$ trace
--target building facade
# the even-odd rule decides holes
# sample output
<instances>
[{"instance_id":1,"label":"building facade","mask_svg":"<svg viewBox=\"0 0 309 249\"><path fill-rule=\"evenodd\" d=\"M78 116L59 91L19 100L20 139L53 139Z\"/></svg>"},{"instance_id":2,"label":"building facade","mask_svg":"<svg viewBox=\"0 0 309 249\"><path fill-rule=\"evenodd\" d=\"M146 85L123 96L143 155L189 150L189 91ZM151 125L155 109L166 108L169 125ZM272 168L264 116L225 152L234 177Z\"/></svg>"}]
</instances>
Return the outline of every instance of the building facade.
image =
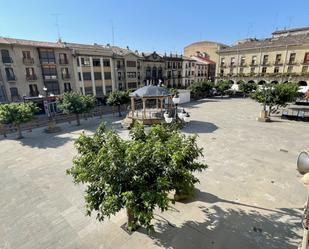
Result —
<instances>
[{"instance_id":1,"label":"building facade","mask_svg":"<svg viewBox=\"0 0 309 249\"><path fill-rule=\"evenodd\" d=\"M260 40L256 39L248 39L239 41L233 46L218 50L218 65L216 72L216 77L218 80L223 79L229 79L232 83L236 84L242 81L247 82L254 82L260 84L267 82L279 83L282 82L296 82L303 86L309 85L309 72L308 68L309 64L309 27L303 28L277 31L272 33L272 37Z\"/></svg>"},{"instance_id":2,"label":"building facade","mask_svg":"<svg viewBox=\"0 0 309 249\"><path fill-rule=\"evenodd\" d=\"M163 58L165 62L165 67L164 80L165 78L164 84L169 87L181 87L183 84L183 60L184 62L182 55L173 54L167 55L166 53L163 57Z\"/></svg>"},{"instance_id":3,"label":"building facade","mask_svg":"<svg viewBox=\"0 0 309 249\"><path fill-rule=\"evenodd\" d=\"M17 101L21 101L26 98L36 97L40 95L48 95L52 94L56 95L66 91L77 90L74 83L76 79L72 78L74 73L71 51L62 44L58 43L40 42L16 39L8 38L0 38L0 51L1 55L0 66L0 101L4 102ZM42 90L46 87L47 91Z\"/></svg>"}]
</instances>

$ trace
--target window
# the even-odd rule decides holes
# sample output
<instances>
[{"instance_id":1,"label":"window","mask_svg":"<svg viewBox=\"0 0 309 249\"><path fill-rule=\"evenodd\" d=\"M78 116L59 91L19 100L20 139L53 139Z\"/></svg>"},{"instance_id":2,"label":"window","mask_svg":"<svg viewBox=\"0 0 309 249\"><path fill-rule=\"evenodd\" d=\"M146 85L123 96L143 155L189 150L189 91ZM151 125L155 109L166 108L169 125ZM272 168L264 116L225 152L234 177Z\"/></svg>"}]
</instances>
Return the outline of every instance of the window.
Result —
<instances>
[{"instance_id":1,"label":"window","mask_svg":"<svg viewBox=\"0 0 309 249\"><path fill-rule=\"evenodd\" d=\"M108 59L103 59L103 66L106 67L110 67L110 60Z\"/></svg>"},{"instance_id":2,"label":"window","mask_svg":"<svg viewBox=\"0 0 309 249\"><path fill-rule=\"evenodd\" d=\"M302 72L304 73L308 72L308 66L306 65L305 64L302 68Z\"/></svg>"},{"instance_id":3,"label":"window","mask_svg":"<svg viewBox=\"0 0 309 249\"><path fill-rule=\"evenodd\" d=\"M149 67L147 67L146 72L146 78L148 78L148 80L151 76L151 68Z\"/></svg>"},{"instance_id":4,"label":"window","mask_svg":"<svg viewBox=\"0 0 309 249\"><path fill-rule=\"evenodd\" d=\"M140 61L138 61L137 64L137 68L140 69Z\"/></svg>"},{"instance_id":5,"label":"window","mask_svg":"<svg viewBox=\"0 0 309 249\"><path fill-rule=\"evenodd\" d=\"M92 95L93 93L92 87L86 87L84 88L85 90L85 94L88 95Z\"/></svg>"},{"instance_id":6,"label":"window","mask_svg":"<svg viewBox=\"0 0 309 249\"><path fill-rule=\"evenodd\" d=\"M108 93L112 92L112 86L108 86L104 87L106 88L106 93Z\"/></svg>"},{"instance_id":7,"label":"window","mask_svg":"<svg viewBox=\"0 0 309 249\"><path fill-rule=\"evenodd\" d=\"M59 63L62 64L68 64L67 56L68 55L64 53L60 53L59 56Z\"/></svg>"},{"instance_id":8,"label":"window","mask_svg":"<svg viewBox=\"0 0 309 249\"><path fill-rule=\"evenodd\" d=\"M220 65L223 66L224 66L225 62L225 58L221 58L221 62Z\"/></svg>"},{"instance_id":9,"label":"window","mask_svg":"<svg viewBox=\"0 0 309 249\"><path fill-rule=\"evenodd\" d=\"M264 55L263 58L263 65L267 65L268 64L268 60L269 56L268 55Z\"/></svg>"},{"instance_id":10,"label":"window","mask_svg":"<svg viewBox=\"0 0 309 249\"><path fill-rule=\"evenodd\" d=\"M250 73L255 73L255 67L251 67L250 69Z\"/></svg>"},{"instance_id":11,"label":"window","mask_svg":"<svg viewBox=\"0 0 309 249\"><path fill-rule=\"evenodd\" d=\"M104 79L106 80L110 80L111 78L111 72L104 72Z\"/></svg>"},{"instance_id":12,"label":"window","mask_svg":"<svg viewBox=\"0 0 309 249\"><path fill-rule=\"evenodd\" d=\"M9 51L5 49L3 49L1 50L2 62L5 63L11 63L13 62L9 54Z\"/></svg>"},{"instance_id":13,"label":"window","mask_svg":"<svg viewBox=\"0 0 309 249\"><path fill-rule=\"evenodd\" d=\"M157 68L155 67L153 67L152 72L152 76L153 78L157 78Z\"/></svg>"},{"instance_id":14,"label":"window","mask_svg":"<svg viewBox=\"0 0 309 249\"><path fill-rule=\"evenodd\" d=\"M136 78L136 72L127 72L127 77L130 78Z\"/></svg>"},{"instance_id":15,"label":"window","mask_svg":"<svg viewBox=\"0 0 309 249\"><path fill-rule=\"evenodd\" d=\"M262 67L262 73L266 73L267 71L267 67Z\"/></svg>"},{"instance_id":16,"label":"window","mask_svg":"<svg viewBox=\"0 0 309 249\"><path fill-rule=\"evenodd\" d=\"M252 60L251 63L252 65L256 65L257 60L257 56L253 55L255 56L252 56ZM252 69L251 68L251 70L252 70Z\"/></svg>"},{"instance_id":17,"label":"window","mask_svg":"<svg viewBox=\"0 0 309 249\"><path fill-rule=\"evenodd\" d=\"M122 67L122 61L118 60L117 61L117 69L123 68Z\"/></svg>"},{"instance_id":18,"label":"window","mask_svg":"<svg viewBox=\"0 0 309 249\"><path fill-rule=\"evenodd\" d=\"M231 57L231 66L234 66L235 64L235 57Z\"/></svg>"},{"instance_id":19,"label":"window","mask_svg":"<svg viewBox=\"0 0 309 249\"><path fill-rule=\"evenodd\" d=\"M44 83L46 88L47 88L47 94L50 94L51 93L55 95L59 95L60 93L60 91L58 81L48 81Z\"/></svg>"},{"instance_id":20,"label":"window","mask_svg":"<svg viewBox=\"0 0 309 249\"><path fill-rule=\"evenodd\" d=\"M18 99L19 97L18 89L15 87L11 87L10 90L12 100Z\"/></svg>"},{"instance_id":21,"label":"window","mask_svg":"<svg viewBox=\"0 0 309 249\"><path fill-rule=\"evenodd\" d=\"M243 73L244 72L244 68L240 67L242 68L239 68L239 73Z\"/></svg>"},{"instance_id":22,"label":"window","mask_svg":"<svg viewBox=\"0 0 309 249\"><path fill-rule=\"evenodd\" d=\"M296 53L291 53L290 56L289 60L289 64L294 64L295 63Z\"/></svg>"},{"instance_id":23,"label":"window","mask_svg":"<svg viewBox=\"0 0 309 249\"><path fill-rule=\"evenodd\" d=\"M128 67L136 67L136 61L126 61L127 68Z\"/></svg>"},{"instance_id":24,"label":"window","mask_svg":"<svg viewBox=\"0 0 309 249\"><path fill-rule=\"evenodd\" d=\"M29 80L36 80L36 77L35 72L33 67L27 67L26 70L26 79Z\"/></svg>"},{"instance_id":25,"label":"window","mask_svg":"<svg viewBox=\"0 0 309 249\"><path fill-rule=\"evenodd\" d=\"M291 73L293 70L293 66L288 66L287 71L289 73Z\"/></svg>"},{"instance_id":26,"label":"window","mask_svg":"<svg viewBox=\"0 0 309 249\"><path fill-rule=\"evenodd\" d=\"M30 51L22 51L23 58L27 58L30 59L31 57Z\"/></svg>"},{"instance_id":27,"label":"window","mask_svg":"<svg viewBox=\"0 0 309 249\"><path fill-rule=\"evenodd\" d=\"M29 94L31 97L35 97L39 95L39 92L36 84L30 84L29 87Z\"/></svg>"},{"instance_id":28,"label":"window","mask_svg":"<svg viewBox=\"0 0 309 249\"><path fill-rule=\"evenodd\" d=\"M162 67L159 67L158 70L158 78L162 79L163 77L163 72Z\"/></svg>"},{"instance_id":29,"label":"window","mask_svg":"<svg viewBox=\"0 0 309 249\"><path fill-rule=\"evenodd\" d=\"M279 67L275 67L274 69L274 73L279 73Z\"/></svg>"},{"instance_id":30,"label":"window","mask_svg":"<svg viewBox=\"0 0 309 249\"><path fill-rule=\"evenodd\" d=\"M176 62L173 62L173 69L176 69Z\"/></svg>"},{"instance_id":31,"label":"window","mask_svg":"<svg viewBox=\"0 0 309 249\"><path fill-rule=\"evenodd\" d=\"M99 96L103 96L103 90L102 86L97 86L95 87L96 91L96 95Z\"/></svg>"},{"instance_id":32,"label":"window","mask_svg":"<svg viewBox=\"0 0 309 249\"><path fill-rule=\"evenodd\" d=\"M137 78L140 79L140 72L137 72Z\"/></svg>"},{"instance_id":33,"label":"window","mask_svg":"<svg viewBox=\"0 0 309 249\"><path fill-rule=\"evenodd\" d=\"M72 90L71 87L70 83L69 82L65 82L67 83L64 83L64 92L70 92Z\"/></svg>"},{"instance_id":34,"label":"window","mask_svg":"<svg viewBox=\"0 0 309 249\"><path fill-rule=\"evenodd\" d=\"M83 66L90 66L90 58L86 57L82 57L81 60L82 67Z\"/></svg>"},{"instance_id":35,"label":"window","mask_svg":"<svg viewBox=\"0 0 309 249\"><path fill-rule=\"evenodd\" d=\"M276 64L280 64L281 60L281 54L277 54L276 57L275 65Z\"/></svg>"},{"instance_id":36,"label":"window","mask_svg":"<svg viewBox=\"0 0 309 249\"><path fill-rule=\"evenodd\" d=\"M10 68L5 68L5 70L8 82L9 81L15 81L16 79L13 69L14 68L12 68L8 67Z\"/></svg>"},{"instance_id":37,"label":"window","mask_svg":"<svg viewBox=\"0 0 309 249\"><path fill-rule=\"evenodd\" d=\"M79 81L83 80L81 78L81 74L82 73L78 72L78 77Z\"/></svg>"},{"instance_id":38,"label":"window","mask_svg":"<svg viewBox=\"0 0 309 249\"><path fill-rule=\"evenodd\" d=\"M55 55L53 49L46 49L40 48L39 50L39 54L41 62L41 63L46 64L54 64L55 62Z\"/></svg>"},{"instance_id":39,"label":"window","mask_svg":"<svg viewBox=\"0 0 309 249\"><path fill-rule=\"evenodd\" d=\"M309 52L308 52L306 53L305 54L304 59L304 63L307 64L309 64Z\"/></svg>"},{"instance_id":40,"label":"window","mask_svg":"<svg viewBox=\"0 0 309 249\"><path fill-rule=\"evenodd\" d=\"M128 82L128 87L129 89L136 88L137 88L137 83L135 82L130 82L129 84Z\"/></svg>"},{"instance_id":41,"label":"window","mask_svg":"<svg viewBox=\"0 0 309 249\"><path fill-rule=\"evenodd\" d=\"M94 79L97 80L102 80L102 76L101 72L94 72Z\"/></svg>"},{"instance_id":42,"label":"window","mask_svg":"<svg viewBox=\"0 0 309 249\"><path fill-rule=\"evenodd\" d=\"M63 80L64 79L69 79L70 77L69 71L68 68L61 68L61 72Z\"/></svg>"},{"instance_id":43,"label":"window","mask_svg":"<svg viewBox=\"0 0 309 249\"><path fill-rule=\"evenodd\" d=\"M97 59L93 59L93 67L100 67L100 59L99 59L95 58Z\"/></svg>"},{"instance_id":44,"label":"window","mask_svg":"<svg viewBox=\"0 0 309 249\"><path fill-rule=\"evenodd\" d=\"M233 74L234 68L232 66L230 69L230 74Z\"/></svg>"},{"instance_id":45,"label":"window","mask_svg":"<svg viewBox=\"0 0 309 249\"><path fill-rule=\"evenodd\" d=\"M76 58L77 66L79 67L80 66L79 57Z\"/></svg>"},{"instance_id":46,"label":"window","mask_svg":"<svg viewBox=\"0 0 309 249\"><path fill-rule=\"evenodd\" d=\"M42 66L42 72L45 80L46 79L57 79L57 74L56 67L54 66L44 66L43 68Z\"/></svg>"},{"instance_id":47,"label":"window","mask_svg":"<svg viewBox=\"0 0 309 249\"><path fill-rule=\"evenodd\" d=\"M92 80L91 75L91 73L89 72L84 72L83 75L83 80Z\"/></svg>"},{"instance_id":48,"label":"window","mask_svg":"<svg viewBox=\"0 0 309 249\"><path fill-rule=\"evenodd\" d=\"M242 56L240 60L240 64L241 66L245 66L245 56Z\"/></svg>"},{"instance_id":49,"label":"window","mask_svg":"<svg viewBox=\"0 0 309 249\"><path fill-rule=\"evenodd\" d=\"M122 79L121 74L121 72L118 72L118 80L121 80Z\"/></svg>"}]
</instances>

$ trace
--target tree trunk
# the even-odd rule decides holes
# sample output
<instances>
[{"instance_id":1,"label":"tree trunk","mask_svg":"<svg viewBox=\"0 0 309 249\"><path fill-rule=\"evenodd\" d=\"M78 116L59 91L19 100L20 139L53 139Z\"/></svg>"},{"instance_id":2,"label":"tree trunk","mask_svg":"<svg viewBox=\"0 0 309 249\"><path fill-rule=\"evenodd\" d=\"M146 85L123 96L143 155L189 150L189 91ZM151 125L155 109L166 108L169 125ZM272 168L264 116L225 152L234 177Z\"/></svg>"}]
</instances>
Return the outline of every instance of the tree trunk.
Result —
<instances>
[{"instance_id":1,"label":"tree trunk","mask_svg":"<svg viewBox=\"0 0 309 249\"><path fill-rule=\"evenodd\" d=\"M80 119L79 114L76 114L77 127L78 126L80 126Z\"/></svg>"},{"instance_id":2,"label":"tree trunk","mask_svg":"<svg viewBox=\"0 0 309 249\"><path fill-rule=\"evenodd\" d=\"M18 135L17 139L22 139L23 138L20 124L17 124L16 127L17 127Z\"/></svg>"},{"instance_id":3,"label":"tree trunk","mask_svg":"<svg viewBox=\"0 0 309 249\"><path fill-rule=\"evenodd\" d=\"M137 228L137 221L135 217L134 218L134 214L133 211L129 208L127 208L127 229L130 231L135 231Z\"/></svg>"},{"instance_id":4,"label":"tree trunk","mask_svg":"<svg viewBox=\"0 0 309 249\"><path fill-rule=\"evenodd\" d=\"M121 105L118 105L118 116L121 117L122 116L121 111Z\"/></svg>"}]
</instances>

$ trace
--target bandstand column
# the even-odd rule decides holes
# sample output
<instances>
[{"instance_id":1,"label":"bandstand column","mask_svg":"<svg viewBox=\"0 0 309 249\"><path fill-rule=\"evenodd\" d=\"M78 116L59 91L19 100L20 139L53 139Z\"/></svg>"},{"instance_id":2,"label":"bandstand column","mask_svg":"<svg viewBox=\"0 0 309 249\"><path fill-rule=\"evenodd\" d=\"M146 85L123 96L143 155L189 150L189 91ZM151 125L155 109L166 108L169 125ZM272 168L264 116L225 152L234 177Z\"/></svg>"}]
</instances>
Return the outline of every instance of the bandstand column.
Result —
<instances>
[{"instance_id":1,"label":"bandstand column","mask_svg":"<svg viewBox=\"0 0 309 249\"><path fill-rule=\"evenodd\" d=\"M135 107L135 100L132 96L131 101L131 107L132 113L132 117L134 117Z\"/></svg>"},{"instance_id":2,"label":"bandstand column","mask_svg":"<svg viewBox=\"0 0 309 249\"><path fill-rule=\"evenodd\" d=\"M143 108L143 116L142 114L144 120L145 118L146 114L145 116L146 112L145 114L146 110L146 99L144 98L142 98Z\"/></svg>"}]
</instances>

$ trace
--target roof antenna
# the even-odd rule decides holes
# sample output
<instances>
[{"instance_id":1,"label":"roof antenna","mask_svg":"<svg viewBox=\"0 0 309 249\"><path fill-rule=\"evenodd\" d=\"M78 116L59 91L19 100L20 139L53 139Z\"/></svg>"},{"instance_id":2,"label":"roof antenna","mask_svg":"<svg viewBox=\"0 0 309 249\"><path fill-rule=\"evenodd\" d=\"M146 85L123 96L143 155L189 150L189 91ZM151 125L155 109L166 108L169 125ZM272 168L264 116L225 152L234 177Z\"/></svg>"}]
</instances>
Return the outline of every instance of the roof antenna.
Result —
<instances>
[{"instance_id":1,"label":"roof antenna","mask_svg":"<svg viewBox=\"0 0 309 249\"><path fill-rule=\"evenodd\" d=\"M55 25L57 29L58 42L59 41L61 42L60 28L59 21L59 16L62 14L56 13L52 13L54 14L50 14L55 17Z\"/></svg>"}]
</instances>

